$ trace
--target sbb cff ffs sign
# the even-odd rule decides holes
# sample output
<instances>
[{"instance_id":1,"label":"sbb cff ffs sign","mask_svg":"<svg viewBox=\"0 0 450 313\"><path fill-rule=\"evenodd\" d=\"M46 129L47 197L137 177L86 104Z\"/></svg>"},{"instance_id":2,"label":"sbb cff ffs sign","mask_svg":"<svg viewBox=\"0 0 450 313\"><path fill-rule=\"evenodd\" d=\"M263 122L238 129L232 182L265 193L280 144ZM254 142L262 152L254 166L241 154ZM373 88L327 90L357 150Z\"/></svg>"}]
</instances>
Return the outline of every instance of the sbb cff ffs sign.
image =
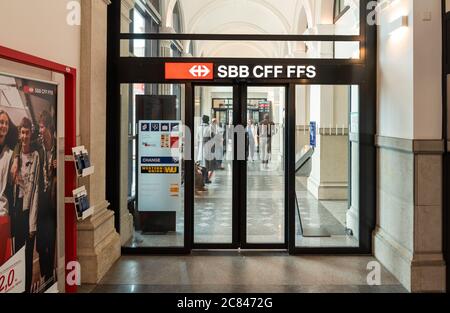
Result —
<instances>
[{"instance_id":1,"label":"sbb cff ffs sign","mask_svg":"<svg viewBox=\"0 0 450 313\"><path fill-rule=\"evenodd\" d=\"M255 79L280 79L284 78L291 79L314 79L317 74L316 66L310 65L225 65L216 65L212 63L165 63L165 78L168 80L203 80L226 79L244 79L248 78Z\"/></svg>"}]
</instances>

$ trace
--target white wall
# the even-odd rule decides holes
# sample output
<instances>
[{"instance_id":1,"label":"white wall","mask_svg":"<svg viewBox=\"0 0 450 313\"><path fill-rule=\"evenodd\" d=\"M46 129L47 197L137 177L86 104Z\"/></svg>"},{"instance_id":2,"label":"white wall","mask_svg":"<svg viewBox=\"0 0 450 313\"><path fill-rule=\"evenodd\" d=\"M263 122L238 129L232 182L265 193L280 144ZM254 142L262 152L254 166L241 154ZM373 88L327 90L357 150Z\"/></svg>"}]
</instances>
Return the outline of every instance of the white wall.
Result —
<instances>
[{"instance_id":1,"label":"white wall","mask_svg":"<svg viewBox=\"0 0 450 313\"><path fill-rule=\"evenodd\" d=\"M387 28L388 23L402 15L408 15L411 20L413 16L412 0L398 0L386 10L382 12L381 19L381 24L378 28L378 128L378 134L382 136L412 139L414 135L413 118L413 74L413 38L412 23L407 29L397 31L397 33L390 35Z\"/></svg>"},{"instance_id":2,"label":"white wall","mask_svg":"<svg viewBox=\"0 0 450 313\"><path fill-rule=\"evenodd\" d=\"M441 0L398 0L382 11L378 37L378 135L411 140L442 140L442 65ZM377 226L374 238L374 253L387 269L391 271L408 290L417 291L438 291L444 289L440 275L445 268L441 262L439 249L426 247L422 243L439 246L440 229L441 199L439 195L441 184L441 156L437 155L415 154L411 151L392 149L405 141L398 141L383 139L378 150L377 179ZM410 25L393 31L391 22L406 14ZM432 201L421 199L422 194L437 198ZM436 234L435 238L431 238L430 234ZM425 18L431 13L431 19ZM428 213L423 214L424 207ZM422 184L418 183L427 180ZM429 228L424 227L425 223Z\"/></svg>"},{"instance_id":3,"label":"white wall","mask_svg":"<svg viewBox=\"0 0 450 313\"><path fill-rule=\"evenodd\" d=\"M382 136L410 139L440 139L442 130L441 116L442 112L441 71L441 44L440 0L417 1L411 0L398 0L382 12L378 38L378 134ZM403 15L408 15L409 21L409 27L389 33L389 23ZM423 21L423 13L431 11L432 21Z\"/></svg>"},{"instance_id":4,"label":"white wall","mask_svg":"<svg viewBox=\"0 0 450 313\"><path fill-rule=\"evenodd\" d=\"M70 26L66 23L66 19L68 12L66 6L69 1L65 0L41 0L37 1L21 0L2 0L0 3L0 43L4 46L22 51L74 67L78 67L80 63L80 26Z\"/></svg>"},{"instance_id":5,"label":"white wall","mask_svg":"<svg viewBox=\"0 0 450 313\"><path fill-rule=\"evenodd\" d=\"M65 8L69 0L41 0L37 1L23 0L0 0L0 45L59 63L74 67L79 71L80 63L80 26L70 26L65 22L69 11ZM0 71L11 73L36 79L51 80L59 83L58 106L58 151L59 167L64 166L62 147L64 134L63 118L64 96L63 98L64 82L63 75L26 66L0 59ZM64 268L64 214L58 214L58 275L63 278ZM63 188L64 184L63 175L59 175L58 180L58 202L59 212L63 213L64 192ZM64 279L60 279L58 283L60 290L63 290ZM77 95L79 95L79 88L77 88ZM77 85L79 86L79 75ZM77 117L79 113L77 108Z\"/></svg>"},{"instance_id":6,"label":"white wall","mask_svg":"<svg viewBox=\"0 0 450 313\"><path fill-rule=\"evenodd\" d=\"M67 4L73 1L65 0L41 0L37 1L21 0L0 0L0 45L69 66L76 68L79 73L80 67L80 26L70 26L67 22L68 13ZM77 88L77 116L79 116L79 88ZM77 82L78 87L80 75L78 73Z\"/></svg>"}]
</instances>

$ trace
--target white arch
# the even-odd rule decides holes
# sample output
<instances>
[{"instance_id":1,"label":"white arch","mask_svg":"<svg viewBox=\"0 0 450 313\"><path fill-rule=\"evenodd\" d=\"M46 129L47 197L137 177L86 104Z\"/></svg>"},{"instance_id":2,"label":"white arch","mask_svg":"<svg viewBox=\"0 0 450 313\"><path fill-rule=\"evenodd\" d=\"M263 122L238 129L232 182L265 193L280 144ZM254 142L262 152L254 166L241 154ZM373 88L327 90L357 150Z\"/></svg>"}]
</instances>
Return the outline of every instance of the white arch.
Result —
<instances>
[{"instance_id":1,"label":"white arch","mask_svg":"<svg viewBox=\"0 0 450 313\"><path fill-rule=\"evenodd\" d=\"M172 28L173 26L173 11L177 1L179 0L163 0L164 15L163 16L163 25L168 28Z\"/></svg>"},{"instance_id":2,"label":"white arch","mask_svg":"<svg viewBox=\"0 0 450 313\"><path fill-rule=\"evenodd\" d=\"M183 5L181 1L177 0L179 7L180 21L181 33L184 33L186 29L185 21L185 17L183 7ZM172 16L173 18L173 13Z\"/></svg>"},{"instance_id":3,"label":"white arch","mask_svg":"<svg viewBox=\"0 0 450 313\"><path fill-rule=\"evenodd\" d=\"M209 2L209 4L203 7L199 10L196 13L191 19L187 29L190 33L194 33L197 26L202 19L213 11L228 6L231 2L225 2L222 0L217 0ZM254 3L262 8L275 15L283 26L284 30L284 33L288 33L290 28L290 24L284 15L275 7L266 1L264 0L247 0Z\"/></svg>"},{"instance_id":4,"label":"white arch","mask_svg":"<svg viewBox=\"0 0 450 313\"><path fill-rule=\"evenodd\" d=\"M295 10L294 22L291 29L293 34L299 34L299 30L298 27L300 24L300 20L302 13L302 9L306 15L307 23L310 28L314 26L314 20L313 13L310 2L307 0L302 0L301 2L297 2L297 4Z\"/></svg>"}]
</instances>

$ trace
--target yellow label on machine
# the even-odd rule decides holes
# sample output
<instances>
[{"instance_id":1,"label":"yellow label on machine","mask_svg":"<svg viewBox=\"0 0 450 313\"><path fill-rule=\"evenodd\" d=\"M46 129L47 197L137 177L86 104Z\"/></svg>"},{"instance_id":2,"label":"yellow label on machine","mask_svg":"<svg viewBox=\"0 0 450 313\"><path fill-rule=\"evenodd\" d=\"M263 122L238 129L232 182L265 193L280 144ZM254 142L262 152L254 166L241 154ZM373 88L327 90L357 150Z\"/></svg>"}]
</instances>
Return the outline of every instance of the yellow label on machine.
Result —
<instances>
[{"instance_id":1,"label":"yellow label on machine","mask_svg":"<svg viewBox=\"0 0 450 313\"><path fill-rule=\"evenodd\" d=\"M177 166L141 166L141 173L144 174L178 174L179 172L179 167Z\"/></svg>"}]
</instances>

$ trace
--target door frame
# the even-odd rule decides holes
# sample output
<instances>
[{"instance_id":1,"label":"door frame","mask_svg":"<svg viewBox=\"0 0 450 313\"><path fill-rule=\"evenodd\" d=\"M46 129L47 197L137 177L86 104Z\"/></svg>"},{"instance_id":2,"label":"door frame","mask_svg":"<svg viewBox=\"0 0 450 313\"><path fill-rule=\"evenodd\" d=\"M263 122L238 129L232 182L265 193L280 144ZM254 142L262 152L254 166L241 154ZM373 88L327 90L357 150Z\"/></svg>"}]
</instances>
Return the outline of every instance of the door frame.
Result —
<instances>
[{"instance_id":1,"label":"door frame","mask_svg":"<svg viewBox=\"0 0 450 313\"><path fill-rule=\"evenodd\" d=\"M214 249L239 249L240 234L237 197L237 192L235 180L238 174L236 161L233 157L232 181L233 179L232 196L232 243L195 243L195 238L194 234L195 230L194 216L195 212L195 203L194 188L184 191L190 193L189 198L193 198L190 204L190 214L189 219L190 223L188 226L187 231L190 243L190 249L203 249L207 250ZM197 83L193 82L189 84L192 91L190 102L191 104L195 104L195 87L212 87L216 86L225 87L231 87L233 94L233 124L237 122L236 115L236 108L239 97L237 85L231 82L220 83L210 82L199 82ZM194 154L195 132L194 122L195 110L193 106L190 112L191 116L188 118L191 122L190 124L186 124L189 129L191 129L191 137L192 135L191 145L192 159L195 158ZM194 171L194 166L190 170Z\"/></svg>"},{"instance_id":2,"label":"door frame","mask_svg":"<svg viewBox=\"0 0 450 313\"><path fill-rule=\"evenodd\" d=\"M290 211L288 186L289 170L288 166L289 162L289 154L287 150L285 150L284 161L284 213L284 243L248 243L247 240L247 179L247 161L239 161L240 179L240 186L239 199L241 211L240 222L242 240L241 241L242 249L283 250L289 251L289 209ZM250 87L285 87L285 110L284 119L287 124L289 107L295 105L295 103L290 103L288 95L290 86L286 83L268 82L252 82L244 81L240 83L242 90L242 96L245 100L241 106L241 112L240 121L245 127L247 119L248 89ZM289 134L287 125L285 123L284 136L284 144L285 148L288 147L288 140Z\"/></svg>"},{"instance_id":3,"label":"door frame","mask_svg":"<svg viewBox=\"0 0 450 313\"><path fill-rule=\"evenodd\" d=\"M289 243L289 221L288 180L288 152L285 153L285 179L284 230L284 243L247 243L247 161L243 160L237 160L236 153L237 140L234 140L234 152L232 176L233 183L232 192L232 243L195 243L195 225L194 221L195 207L193 202L190 210L191 214L189 219L192 223L189 227L190 238L191 242L191 249L206 249L210 250L217 249L260 249L267 250L272 249L288 251ZM246 81L240 81L231 83L203 82L191 83L192 95L191 103L195 104L195 88L212 86L233 87L233 126L242 125L245 127L247 118L247 111L248 87L258 86L265 87L285 87L285 122L287 119L289 102L289 84L283 83L249 83ZM284 141L285 147L288 147L288 127L285 127ZM192 141L191 151L194 151L194 140L190 140ZM187 126L194 130L194 124ZM193 199L194 190L185 191L192 193ZM194 115L189 118L194 122ZM193 109L191 114L195 113ZM193 136L195 136L194 132L192 131Z\"/></svg>"}]
</instances>

